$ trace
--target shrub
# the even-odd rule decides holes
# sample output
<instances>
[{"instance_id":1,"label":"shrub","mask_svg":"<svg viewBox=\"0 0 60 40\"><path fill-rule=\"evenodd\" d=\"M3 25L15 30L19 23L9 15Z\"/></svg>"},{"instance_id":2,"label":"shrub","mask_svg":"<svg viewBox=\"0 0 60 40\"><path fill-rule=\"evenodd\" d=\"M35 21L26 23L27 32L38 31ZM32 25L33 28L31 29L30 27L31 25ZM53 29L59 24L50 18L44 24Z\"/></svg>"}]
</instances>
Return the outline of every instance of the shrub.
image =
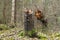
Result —
<instances>
[{"instance_id":1,"label":"shrub","mask_svg":"<svg viewBox=\"0 0 60 40\"><path fill-rule=\"evenodd\" d=\"M7 25L3 24L0 24L0 30L5 30L9 29Z\"/></svg>"},{"instance_id":2,"label":"shrub","mask_svg":"<svg viewBox=\"0 0 60 40\"><path fill-rule=\"evenodd\" d=\"M41 39L47 39L47 35L40 32L38 32L37 35L38 38Z\"/></svg>"},{"instance_id":3,"label":"shrub","mask_svg":"<svg viewBox=\"0 0 60 40\"><path fill-rule=\"evenodd\" d=\"M32 29L34 30L28 31L28 36L31 37L36 37L36 32L37 34L36 30Z\"/></svg>"},{"instance_id":4,"label":"shrub","mask_svg":"<svg viewBox=\"0 0 60 40\"><path fill-rule=\"evenodd\" d=\"M24 31L22 31L18 33L19 38L20 37L24 37L25 35Z\"/></svg>"}]
</instances>

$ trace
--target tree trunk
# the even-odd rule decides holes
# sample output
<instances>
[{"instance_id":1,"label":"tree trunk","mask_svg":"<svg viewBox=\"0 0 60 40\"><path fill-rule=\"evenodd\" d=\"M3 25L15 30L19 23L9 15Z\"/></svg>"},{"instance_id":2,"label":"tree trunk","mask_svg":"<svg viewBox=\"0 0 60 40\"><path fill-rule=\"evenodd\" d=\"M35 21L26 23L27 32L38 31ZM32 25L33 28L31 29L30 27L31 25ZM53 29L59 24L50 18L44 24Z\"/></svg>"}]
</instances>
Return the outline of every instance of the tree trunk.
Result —
<instances>
[{"instance_id":1,"label":"tree trunk","mask_svg":"<svg viewBox=\"0 0 60 40\"><path fill-rule=\"evenodd\" d=\"M15 26L16 24L16 0L12 0L12 8L11 19L11 25Z\"/></svg>"},{"instance_id":2,"label":"tree trunk","mask_svg":"<svg viewBox=\"0 0 60 40\"><path fill-rule=\"evenodd\" d=\"M6 2L4 1L3 13L3 21L5 25L6 23L6 11L5 13L6 7Z\"/></svg>"}]
</instances>

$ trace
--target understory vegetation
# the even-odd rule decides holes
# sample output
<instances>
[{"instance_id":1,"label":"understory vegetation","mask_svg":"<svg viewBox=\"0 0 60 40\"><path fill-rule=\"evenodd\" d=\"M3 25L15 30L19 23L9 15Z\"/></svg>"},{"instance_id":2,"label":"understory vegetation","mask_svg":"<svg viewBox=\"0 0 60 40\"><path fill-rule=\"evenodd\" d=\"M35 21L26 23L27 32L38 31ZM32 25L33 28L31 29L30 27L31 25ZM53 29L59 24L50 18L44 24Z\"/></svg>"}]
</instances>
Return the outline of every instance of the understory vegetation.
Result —
<instances>
[{"instance_id":1,"label":"understory vegetation","mask_svg":"<svg viewBox=\"0 0 60 40\"><path fill-rule=\"evenodd\" d=\"M36 38L41 40L60 40L60 32L57 32L57 33L52 33L49 35L41 32L38 32L35 30L28 31L28 36L27 35L25 35L25 31L22 30L22 31L18 32L17 35L18 37L23 39L24 38L28 39L28 38ZM0 35L3 34L4 32L8 30L11 29L11 28L4 24L0 24ZM6 38L6 40L14 40L15 39L14 37ZM5 40L3 38L0 38L0 40ZM27 38L26 37L27 37Z\"/></svg>"},{"instance_id":2,"label":"understory vegetation","mask_svg":"<svg viewBox=\"0 0 60 40\"><path fill-rule=\"evenodd\" d=\"M45 34L41 32L37 32L35 36L37 37L34 37L42 40L60 40L60 32L56 33L52 33L49 35ZM27 36L30 38L34 38L32 37L33 35L36 31L33 30L28 32L29 35ZM24 38L25 37L24 32L25 31L21 31L18 35L20 38Z\"/></svg>"},{"instance_id":3,"label":"understory vegetation","mask_svg":"<svg viewBox=\"0 0 60 40\"><path fill-rule=\"evenodd\" d=\"M7 30L15 27L12 26L9 26L5 24L0 24L0 31L3 30Z\"/></svg>"}]
</instances>

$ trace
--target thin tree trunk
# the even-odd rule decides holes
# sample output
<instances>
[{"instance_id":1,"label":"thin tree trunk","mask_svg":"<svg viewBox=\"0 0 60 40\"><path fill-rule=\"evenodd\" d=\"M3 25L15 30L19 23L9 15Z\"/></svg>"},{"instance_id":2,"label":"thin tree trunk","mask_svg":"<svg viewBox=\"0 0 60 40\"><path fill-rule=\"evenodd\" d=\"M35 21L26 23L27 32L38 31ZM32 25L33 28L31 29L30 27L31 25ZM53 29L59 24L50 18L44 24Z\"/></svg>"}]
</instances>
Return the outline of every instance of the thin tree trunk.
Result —
<instances>
[{"instance_id":1,"label":"thin tree trunk","mask_svg":"<svg viewBox=\"0 0 60 40\"><path fill-rule=\"evenodd\" d=\"M12 8L11 19L11 24L15 26L16 20L16 0L12 0Z\"/></svg>"},{"instance_id":2,"label":"thin tree trunk","mask_svg":"<svg viewBox=\"0 0 60 40\"><path fill-rule=\"evenodd\" d=\"M15 27L16 25L16 13L17 15L16 10L16 0L15 1L15 7L13 8L15 8L14 19Z\"/></svg>"},{"instance_id":3,"label":"thin tree trunk","mask_svg":"<svg viewBox=\"0 0 60 40\"><path fill-rule=\"evenodd\" d=\"M6 23L6 11L5 13L6 7L6 2L4 1L3 13L3 19L5 25Z\"/></svg>"}]
</instances>

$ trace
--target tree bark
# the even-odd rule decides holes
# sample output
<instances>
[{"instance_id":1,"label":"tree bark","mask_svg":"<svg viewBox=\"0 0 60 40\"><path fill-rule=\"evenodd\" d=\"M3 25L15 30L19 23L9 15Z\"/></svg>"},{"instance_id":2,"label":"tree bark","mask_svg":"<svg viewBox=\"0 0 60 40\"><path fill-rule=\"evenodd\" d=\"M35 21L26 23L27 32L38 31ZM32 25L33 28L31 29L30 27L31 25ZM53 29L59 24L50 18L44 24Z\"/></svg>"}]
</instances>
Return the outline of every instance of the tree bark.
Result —
<instances>
[{"instance_id":1,"label":"tree bark","mask_svg":"<svg viewBox=\"0 0 60 40\"><path fill-rule=\"evenodd\" d=\"M16 24L16 0L12 0L12 8L11 19L11 24L15 26Z\"/></svg>"},{"instance_id":2,"label":"tree bark","mask_svg":"<svg viewBox=\"0 0 60 40\"><path fill-rule=\"evenodd\" d=\"M3 13L3 21L5 25L6 23L6 11L5 13L6 7L6 2L4 1Z\"/></svg>"}]
</instances>

